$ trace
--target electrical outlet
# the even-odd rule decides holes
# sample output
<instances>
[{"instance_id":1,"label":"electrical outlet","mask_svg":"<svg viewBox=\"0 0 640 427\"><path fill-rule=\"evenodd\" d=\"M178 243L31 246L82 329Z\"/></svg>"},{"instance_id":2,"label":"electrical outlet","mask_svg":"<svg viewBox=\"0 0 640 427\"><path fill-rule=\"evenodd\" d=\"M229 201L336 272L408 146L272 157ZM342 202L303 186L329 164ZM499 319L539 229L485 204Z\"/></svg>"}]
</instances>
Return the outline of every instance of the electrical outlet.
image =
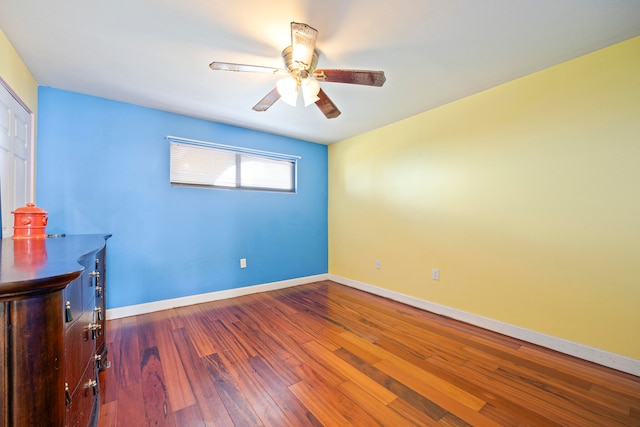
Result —
<instances>
[{"instance_id":1,"label":"electrical outlet","mask_svg":"<svg viewBox=\"0 0 640 427\"><path fill-rule=\"evenodd\" d=\"M439 269L435 268L433 269L432 270L432 280L440 280L440 273Z\"/></svg>"},{"instance_id":2,"label":"electrical outlet","mask_svg":"<svg viewBox=\"0 0 640 427\"><path fill-rule=\"evenodd\" d=\"M381 267L381 262L380 260L376 260L375 263L375 265L376 269L380 269Z\"/></svg>"},{"instance_id":3,"label":"electrical outlet","mask_svg":"<svg viewBox=\"0 0 640 427\"><path fill-rule=\"evenodd\" d=\"M247 262L246 258L242 258L241 260L240 258L240 268L246 268L247 266Z\"/></svg>"}]
</instances>

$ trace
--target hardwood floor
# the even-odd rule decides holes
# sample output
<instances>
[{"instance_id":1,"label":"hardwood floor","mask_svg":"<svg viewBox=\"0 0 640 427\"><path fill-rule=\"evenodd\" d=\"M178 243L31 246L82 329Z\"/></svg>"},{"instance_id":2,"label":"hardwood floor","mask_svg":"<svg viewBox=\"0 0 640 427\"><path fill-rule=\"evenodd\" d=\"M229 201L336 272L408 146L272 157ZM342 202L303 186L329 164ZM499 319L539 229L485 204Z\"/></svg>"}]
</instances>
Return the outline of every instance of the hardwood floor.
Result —
<instances>
[{"instance_id":1,"label":"hardwood floor","mask_svg":"<svg viewBox=\"0 0 640 427\"><path fill-rule=\"evenodd\" d=\"M101 392L100 426L315 426L517 426L640 426L640 378L573 358L327 281L286 289L109 321L107 337L112 368L101 373L106 381Z\"/></svg>"}]
</instances>

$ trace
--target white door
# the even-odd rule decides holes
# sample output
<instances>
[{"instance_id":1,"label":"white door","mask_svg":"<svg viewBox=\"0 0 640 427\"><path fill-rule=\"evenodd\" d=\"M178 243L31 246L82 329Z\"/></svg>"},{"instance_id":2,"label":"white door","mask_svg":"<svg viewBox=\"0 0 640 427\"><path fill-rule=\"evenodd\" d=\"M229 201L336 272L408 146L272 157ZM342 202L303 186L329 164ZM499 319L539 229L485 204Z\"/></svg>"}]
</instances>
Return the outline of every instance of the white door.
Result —
<instances>
[{"instance_id":1,"label":"white door","mask_svg":"<svg viewBox=\"0 0 640 427\"><path fill-rule=\"evenodd\" d=\"M34 173L33 131L33 114L12 93L0 79L0 200L2 223L2 237L10 237L13 233L13 222L12 211L34 200L33 177Z\"/></svg>"}]
</instances>

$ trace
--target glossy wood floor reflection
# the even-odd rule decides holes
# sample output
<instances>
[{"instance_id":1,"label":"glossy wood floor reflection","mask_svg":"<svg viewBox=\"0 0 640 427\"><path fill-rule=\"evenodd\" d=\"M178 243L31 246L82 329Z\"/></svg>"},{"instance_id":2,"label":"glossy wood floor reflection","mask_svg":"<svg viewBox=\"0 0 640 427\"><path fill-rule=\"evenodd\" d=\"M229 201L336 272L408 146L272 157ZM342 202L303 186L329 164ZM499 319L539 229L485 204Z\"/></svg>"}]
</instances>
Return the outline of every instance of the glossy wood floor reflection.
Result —
<instances>
[{"instance_id":1,"label":"glossy wood floor reflection","mask_svg":"<svg viewBox=\"0 0 640 427\"><path fill-rule=\"evenodd\" d=\"M107 339L112 367L102 374L107 382L101 392L100 426L344 426L520 426L640 426L640 378L598 366L327 281L292 288L109 321Z\"/></svg>"}]
</instances>

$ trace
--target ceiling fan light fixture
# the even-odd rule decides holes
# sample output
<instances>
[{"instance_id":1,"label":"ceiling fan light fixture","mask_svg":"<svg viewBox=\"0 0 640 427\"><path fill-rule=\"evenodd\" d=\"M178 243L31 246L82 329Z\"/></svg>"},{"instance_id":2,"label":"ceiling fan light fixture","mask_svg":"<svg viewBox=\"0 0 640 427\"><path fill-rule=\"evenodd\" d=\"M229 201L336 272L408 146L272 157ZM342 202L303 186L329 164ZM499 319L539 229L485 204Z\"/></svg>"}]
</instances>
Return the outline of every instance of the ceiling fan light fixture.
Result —
<instances>
[{"instance_id":1,"label":"ceiling fan light fixture","mask_svg":"<svg viewBox=\"0 0 640 427\"><path fill-rule=\"evenodd\" d=\"M297 103L298 93L298 82L293 77L289 76L278 81L276 85L277 90L281 97L282 101L290 105L295 107Z\"/></svg>"},{"instance_id":2,"label":"ceiling fan light fixture","mask_svg":"<svg viewBox=\"0 0 640 427\"><path fill-rule=\"evenodd\" d=\"M307 70L311 67L317 36L317 30L306 24L301 23L291 22L291 29L292 58L294 68L301 70Z\"/></svg>"},{"instance_id":3,"label":"ceiling fan light fixture","mask_svg":"<svg viewBox=\"0 0 640 427\"><path fill-rule=\"evenodd\" d=\"M260 100L252 109L259 112L267 111L273 104L280 100L294 107L298 105L298 98L302 96L305 107L314 103L327 119L337 118L341 113L334 103L320 87L319 81L381 87L386 79L383 71L336 69L317 69L319 52L315 50L318 32L312 27L303 23L291 22L291 44L282 50L281 54L284 64L284 69L261 66L220 62L212 62L209 67L213 70L254 72L288 76L277 82L276 87Z\"/></svg>"},{"instance_id":4,"label":"ceiling fan light fixture","mask_svg":"<svg viewBox=\"0 0 640 427\"><path fill-rule=\"evenodd\" d=\"M318 101L319 99L318 94L320 90L320 84L315 78L309 77L301 81L301 87L305 106L308 106Z\"/></svg>"}]
</instances>

